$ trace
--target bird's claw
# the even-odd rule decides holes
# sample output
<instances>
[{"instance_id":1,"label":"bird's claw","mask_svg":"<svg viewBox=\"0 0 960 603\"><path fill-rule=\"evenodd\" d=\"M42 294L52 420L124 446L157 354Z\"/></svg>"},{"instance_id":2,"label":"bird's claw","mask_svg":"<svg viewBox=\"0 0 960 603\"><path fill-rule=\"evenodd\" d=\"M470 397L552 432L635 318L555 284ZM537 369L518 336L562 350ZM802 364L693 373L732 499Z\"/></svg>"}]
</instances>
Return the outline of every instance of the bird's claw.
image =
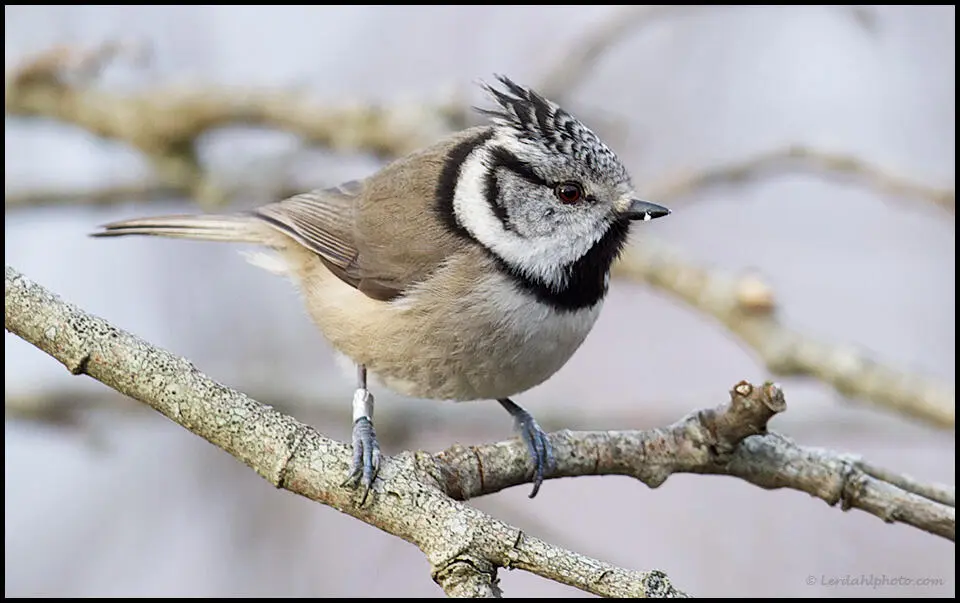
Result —
<instances>
[{"instance_id":1,"label":"bird's claw","mask_svg":"<svg viewBox=\"0 0 960 603\"><path fill-rule=\"evenodd\" d=\"M533 490L528 497L532 498L536 496L545 477L549 476L556 470L556 461L551 444L547 435L528 412L524 411L516 415L517 428L521 438L526 443L532 459L534 468L533 483Z\"/></svg>"},{"instance_id":2,"label":"bird's claw","mask_svg":"<svg viewBox=\"0 0 960 603\"><path fill-rule=\"evenodd\" d=\"M381 455L372 422L368 417L359 417L354 423L352 436L353 454L350 474L340 486L355 488L360 487L361 491L360 507L364 504L380 467Z\"/></svg>"}]
</instances>

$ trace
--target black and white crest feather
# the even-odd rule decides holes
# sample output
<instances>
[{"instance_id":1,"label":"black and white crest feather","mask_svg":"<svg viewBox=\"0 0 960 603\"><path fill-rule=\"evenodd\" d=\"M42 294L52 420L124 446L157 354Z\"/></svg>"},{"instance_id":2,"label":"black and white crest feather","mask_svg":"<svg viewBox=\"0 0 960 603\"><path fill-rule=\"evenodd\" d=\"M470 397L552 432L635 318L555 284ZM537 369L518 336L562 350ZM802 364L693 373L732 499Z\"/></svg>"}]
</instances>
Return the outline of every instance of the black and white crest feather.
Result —
<instances>
[{"instance_id":1,"label":"black and white crest feather","mask_svg":"<svg viewBox=\"0 0 960 603\"><path fill-rule=\"evenodd\" d=\"M476 108L479 112L490 117L495 125L513 130L517 138L526 142L543 146L547 150L568 156L603 178L625 182L630 180L626 170L615 153L602 142L597 135L577 119L556 104L530 89L517 84L505 76L497 74L497 78L506 89L500 90L486 83L481 84L491 97L499 105L499 109Z\"/></svg>"}]
</instances>

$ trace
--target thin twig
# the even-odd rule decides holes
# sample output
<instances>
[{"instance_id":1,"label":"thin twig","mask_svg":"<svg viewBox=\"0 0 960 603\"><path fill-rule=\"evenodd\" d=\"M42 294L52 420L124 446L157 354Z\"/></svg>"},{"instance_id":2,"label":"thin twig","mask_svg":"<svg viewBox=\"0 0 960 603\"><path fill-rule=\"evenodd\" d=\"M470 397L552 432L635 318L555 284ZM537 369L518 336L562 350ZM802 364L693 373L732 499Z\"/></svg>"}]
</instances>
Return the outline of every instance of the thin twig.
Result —
<instances>
[{"instance_id":1,"label":"thin twig","mask_svg":"<svg viewBox=\"0 0 960 603\"><path fill-rule=\"evenodd\" d=\"M105 187L75 190L62 189L9 191L5 191L5 206L6 210L31 207L56 206L77 206L81 205L100 206L134 202L146 202L181 197L189 191L160 183L152 182L110 185Z\"/></svg>"},{"instance_id":2,"label":"thin twig","mask_svg":"<svg viewBox=\"0 0 960 603\"><path fill-rule=\"evenodd\" d=\"M402 447L410 442L411 435L419 431L441 428L449 433L467 435L476 433L501 431L509 424L501 414L484 405L461 405L454 410L441 404L409 404L384 390L379 396L377 437ZM59 388L45 388L39 391L5 392L5 415L8 420L20 420L69 427L85 427L86 423L84 414L91 410L113 412L120 416L140 417L146 414L144 406L131 404L129 399L112 391L91 390L64 386ZM334 385L330 391L301 391L279 387L255 388L247 394L266 402L282 412L303 418L312 424L350 423L350 398ZM558 429L573 425L587 429L626 424L639 426L660 424L673 418L657 405L643 405L639 408L598 408L584 409L549 407L537 412L538 421L545 430ZM449 421L454 415L459 419L454 422Z\"/></svg>"},{"instance_id":3,"label":"thin twig","mask_svg":"<svg viewBox=\"0 0 960 603\"><path fill-rule=\"evenodd\" d=\"M856 179L886 195L923 200L951 214L955 214L955 189L951 187L938 188L917 182L874 165L854 155L829 152L800 145L766 152L738 161L673 177L668 181L652 187L648 196L672 207L678 206L683 198L708 187L724 184L738 184L771 173L803 170Z\"/></svg>"},{"instance_id":4,"label":"thin twig","mask_svg":"<svg viewBox=\"0 0 960 603\"><path fill-rule=\"evenodd\" d=\"M565 101L568 95L577 88L601 56L613 46L631 34L635 34L644 26L654 22L661 17L687 10L704 8L706 5L632 5L617 8L607 17L590 28L572 43L567 45L568 51L562 54L555 63L553 68L541 80L537 91L558 103Z\"/></svg>"},{"instance_id":5,"label":"thin twig","mask_svg":"<svg viewBox=\"0 0 960 603\"><path fill-rule=\"evenodd\" d=\"M924 484L909 476L897 474L871 464L862 460L856 460L856 465L864 473L878 480L889 482L904 491L909 492L951 507L955 507L955 487L939 484Z\"/></svg>"},{"instance_id":6,"label":"thin twig","mask_svg":"<svg viewBox=\"0 0 960 603\"><path fill-rule=\"evenodd\" d=\"M541 80L538 91L557 102L565 101L568 95L582 84L583 79L593 71L602 56L629 36L639 34L643 28L664 17L679 15L694 9L715 8L715 5L631 5L616 8L605 18L593 25L575 39L565 45L570 50L560 54L554 65ZM872 8L856 5L840 5L839 8L853 17L855 23L868 33L876 30L876 17Z\"/></svg>"}]
</instances>

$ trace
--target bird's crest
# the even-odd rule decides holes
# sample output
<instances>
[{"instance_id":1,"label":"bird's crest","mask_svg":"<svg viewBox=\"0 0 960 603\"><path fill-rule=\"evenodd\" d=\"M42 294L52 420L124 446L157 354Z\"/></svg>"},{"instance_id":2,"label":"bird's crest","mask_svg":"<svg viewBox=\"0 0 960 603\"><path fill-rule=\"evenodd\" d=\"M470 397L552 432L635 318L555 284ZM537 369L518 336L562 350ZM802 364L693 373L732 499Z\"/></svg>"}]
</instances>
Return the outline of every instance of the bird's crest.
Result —
<instances>
[{"instance_id":1,"label":"bird's crest","mask_svg":"<svg viewBox=\"0 0 960 603\"><path fill-rule=\"evenodd\" d=\"M497 74L496 79L503 85L503 90L486 83L481 83L482 87L499 106L495 109L476 108L479 112L489 117L495 126L511 130L519 140L544 147L548 151L565 155L583 164L602 177L626 182L629 178L626 170L614 152L602 142L596 134L577 119L556 104L531 89L517 84L505 76Z\"/></svg>"}]
</instances>

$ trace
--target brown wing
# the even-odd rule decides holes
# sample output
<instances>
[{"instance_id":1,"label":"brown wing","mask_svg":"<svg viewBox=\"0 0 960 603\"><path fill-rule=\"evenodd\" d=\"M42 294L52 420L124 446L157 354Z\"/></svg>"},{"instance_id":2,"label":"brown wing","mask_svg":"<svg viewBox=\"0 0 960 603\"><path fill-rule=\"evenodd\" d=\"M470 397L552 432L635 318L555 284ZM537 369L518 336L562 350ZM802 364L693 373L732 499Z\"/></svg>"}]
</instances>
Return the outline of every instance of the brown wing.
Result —
<instances>
[{"instance_id":1,"label":"brown wing","mask_svg":"<svg viewBox=\"0 0 960 603\"><path fill-rule=\"evenodd\" d=\"M292 238L304 247L316 253L328 268L342 280L373 298L383 300L393 299L402 293L402 283L392 282L388 275L376 275L363 270L360 250L362 238L357 231L357 214L359 210L359 194L363 186L360 181L350 181L333 188L317 190L299 194L279 202L257 208L254 212L257 216Z\"/></svg>"},{"instance_id":2,"label":"brown wing","mask_svg":"<svg viewBox=\"0 0 960 603\"><path fill-rule=\"evenodd\" d=\"M387 166L374 176L362 181L351 181L334 188L311 191L256 209L256 215L319 256L328 268L342 280L370 297L381 300L395 299L412 285L430 276L463 243L441 222L436 209L437 185L449 151L464 137L477 134L469 131Z\"/></svg>"},{"instance_id":3,"label":"brown wing","mask_svg":"<svg viewBox=\"0 0 960 603\"><path fill-rule=\"evenodd\" d=\"M320 255L327 264L351 278L357 278L356 263L358 252L355 242L355 215L357 208L357 195L363 186L357 181L350 181L337 187L312 191L293 196L282 201L257 208L254 214L289 236L305 247Z\"/></svg>"}]
</instances>

